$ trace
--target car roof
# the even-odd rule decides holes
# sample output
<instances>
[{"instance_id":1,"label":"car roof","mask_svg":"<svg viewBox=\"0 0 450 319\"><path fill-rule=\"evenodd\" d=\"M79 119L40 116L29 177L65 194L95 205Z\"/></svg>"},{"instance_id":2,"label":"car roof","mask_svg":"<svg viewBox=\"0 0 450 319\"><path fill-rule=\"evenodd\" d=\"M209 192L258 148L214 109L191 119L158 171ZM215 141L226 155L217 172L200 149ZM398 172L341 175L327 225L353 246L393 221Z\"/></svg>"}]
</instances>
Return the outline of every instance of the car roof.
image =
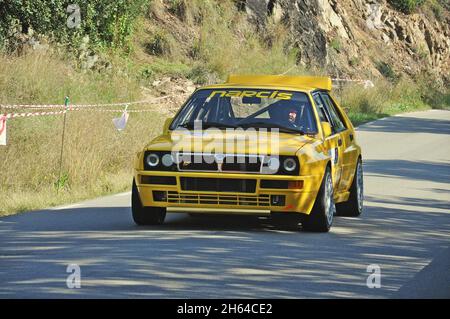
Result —
<instances>
[{"instance_id":1,"label":"car roof","mask_svg":"<svg viewBox=\"0 0 450 319\"><path fill-rule=\"evenodd\" d=\"M284 90L292 90L304 92L310 92L316 90L323 90L330 91L332 86L331 83L331 78L327 77L301 76L270 75L230 75L225 83L203 87L202 89L212 89L235 88L262 88Z\"/></svg>"}]
</instances>

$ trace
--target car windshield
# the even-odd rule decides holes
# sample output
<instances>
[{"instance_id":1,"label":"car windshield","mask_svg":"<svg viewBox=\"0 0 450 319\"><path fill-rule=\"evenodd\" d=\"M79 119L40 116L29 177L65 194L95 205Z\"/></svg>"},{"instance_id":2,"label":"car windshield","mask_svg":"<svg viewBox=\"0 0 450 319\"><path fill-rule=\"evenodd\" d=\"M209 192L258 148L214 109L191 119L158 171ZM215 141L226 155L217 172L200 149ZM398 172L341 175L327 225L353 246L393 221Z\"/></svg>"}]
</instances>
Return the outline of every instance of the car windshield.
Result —
<instances>
[{"instance_id":1,"label":"car windshield","mask_svg":"<svg viewBox=\"0 0 450 319\"><path fill-rule=\"evenodd\" d=\"M201 122L203 128L213 127L218 128L277 128L281 131L305 134L317 134L317 128L310 101L306 93L280 90L254 89L203 89L198 91L189 99L171 124L171 130L181 127L192 129L197 120Z\"/></svg>"}]
</instances>

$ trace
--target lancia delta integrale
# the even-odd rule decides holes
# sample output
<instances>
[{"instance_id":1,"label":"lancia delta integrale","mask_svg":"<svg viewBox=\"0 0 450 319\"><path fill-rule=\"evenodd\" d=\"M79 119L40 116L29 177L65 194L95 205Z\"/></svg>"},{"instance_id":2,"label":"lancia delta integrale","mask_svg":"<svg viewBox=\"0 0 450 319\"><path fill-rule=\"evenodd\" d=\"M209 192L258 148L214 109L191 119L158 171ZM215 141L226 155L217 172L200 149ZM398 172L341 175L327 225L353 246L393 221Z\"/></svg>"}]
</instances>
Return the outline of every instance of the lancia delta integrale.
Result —
<instances>
[{"instance_id":1,"label":"lancia delta integrale","mask_svg":"<svg viewBox=\"0 0 450 319\"><path fill-rule=\"evenodd\" d=\"M172 212L235 214L253 214L257 216L271 216L275 220L283 220L302 225L305 231L329 232L335 215L359 216L363 209L363 178L361 148L357 143L354 128L348 117L331 94L331 79L327 77L279 76L261 76L237 75L229 77L226 83L197 89L173 118L166 120L162 134L151 141L135 158L132 191L132 213L134 221L140 225L163 224L167 211Z\"/></svg>"}]
</instances>

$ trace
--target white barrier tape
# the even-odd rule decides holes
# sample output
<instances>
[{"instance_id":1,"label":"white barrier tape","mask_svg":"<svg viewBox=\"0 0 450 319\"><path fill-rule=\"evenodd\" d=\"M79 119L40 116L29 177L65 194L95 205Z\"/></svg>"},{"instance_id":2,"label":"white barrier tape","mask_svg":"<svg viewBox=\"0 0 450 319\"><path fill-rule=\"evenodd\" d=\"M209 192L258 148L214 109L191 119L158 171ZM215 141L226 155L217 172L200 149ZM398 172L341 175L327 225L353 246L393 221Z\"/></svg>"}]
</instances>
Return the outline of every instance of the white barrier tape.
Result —
<instances>
[{"instance_id":1,"label":"white barrier tape","mask_svg":"<svg viewBox=\"0 0 450 319\"><path fill-rule=\"evenodd\" d=\"M96 109L92 109L76 108L72 108L74 109L69 109L69 111L85 111L104 112L123 112L126 110L122 109L112 110ZM131 110L127 109L126 112L131 113L135 113L150 112L154 112L156 111L151 109L139 110Z\"/></svg>"},{"instance_id":2,"label":"white barrier tape","mask_svg":"<svg viewBox=\"0 0 450 319\"><path fill-rule=\"evenodd\" d=\"M42 109L59 108L63 108L66 106L62 105L6 105L0 104L0 108L9 109L19 109L23 108L32 109Z\"/></svg>"},{"instance_id":3,"label":"white barrier tape","mask_svg":"<svg viewBox=\"0 0 450 319\"><path fill-rule=\"evenodd\" d=\"M116 103L98 104L78 104L69 105L69 107L74 108L86 108L105 107L109 107L129 105L149 104L172 97L174 95L169 95L161 97L139 101L127 102ZM44 109L55 108L65 108L65 105L62 104L58 105L52 104L44 105L22 104L14 104L10 105L6 104L0 104L0 108L11 109L29 108L30 109L39 109L46 108Z\"/></svg>"},{"instance_id":4,"label":"white barrier tape","mask_svg":"<svg viewBox=\"0 0 450 319\"><path fill-rule=\"evenodd\" d=\"M364 82L368 80L352 79L336 78L332 78L332 81L339 82Z\"/></svg>"},{"instance_id":5,"label":"white barrier tape","mask_svg":"<svg viewBox=\"0 0 450 319\"><path fill-rule=\"evenodd\" d=\"M296 66L297 68L297 65L293 65L292 67L288 69L284 72L278 75L285 75L295 68Z\"/></svg>"},{"instance_id":6,"label":"white barrier tape","mask_svg":"<svg viewBox=\"0 0 450 319\"><path fill-rule=\"evenodd\" d=\"M24 113L12 113L2 114L8 119L19 117L32 117L36 116L53 115L58 115L63 114L67 112L66 110L62 110L64 111L45 112Z\"/></svg>"},{"instance_id":7,"label":"white barrier tape","mask_svg":"<svg viewBox=\"0 0 450 319\"><path fill-rule=\"evenodd\" d=\"M103 111L108 112L114 112L117 110L115 110L95 109L86 107L76 107L72 106L68 105L70 106L66 109L69 111L95 111L99 112ZM132 112L141 111L146 111L150 112L151 111L156 111L153 109L149 109L145 110L128 110ZM28 110L40 110L44 108L42 108L25 108ZM119 110L116 111L123 111L125 109L119 109ZM64 108L64 106L63 106L59 108ZM17 109L15 108L10 108L11 109ZM6 109L10 109L8 108L6 108Z\"/></svg>"},{"instance_id":8,"label":"white barrier tape","mask_svg":"<svg viewBox=\"0 0 450 319\"><path fill-rule=\"evenodd\" d=\"M125 109L110 110L86 109L75 108L66 110L61 111L41 112L18 113L7 113L2 115L6 117L6 119L8 119L20 117L33 117L37 116L58 115L63 114L67 112L76 111L87 111L102 112L106 112L123 113ZM154 112L155 111L150 109L147 109L143 110L126 110L126 112L131 113L133 113Z\"/></svg>"},{"instance_id":9,"label":"white barrier tape","mask_svg":"<svg viewBox=\"0 0 450 319\"><path fill-rule=\"evenodd\" d=\"M375 86L371 80L351 79L337 78L332 78L332 81L337 82L351 82L362 83L364 84L364 88L370 88ZM294 64L288 69L284 72L277 75L285 75L295 68L296 66L297 68L297 64Z\"/></svg>"},{"instance_id":10,"label":"white barrier tape","mask_svg":"<svg viewBox=\"0 0 450 319\"><path fill-rule=\"evenodd\" d=\"M145 100L130 102L117 103L101 104L84 104L86 105L81 104L77 105L77 104L70 105L70 107L75 108L85 108L104 107L125 106L144 104L152 104L152 102L154 102L166 99L172 97L172 95L167 95L169 96L164 96L162 97Z\"/></svg>"},{"instance_id":11,"label":"white barrier tape","mask_svg":"<svg viewBox=\"0 0 450 319\"><path fill-rule=\"evenodd\" d=\"M332 78L332 81L337 82L353 82L360 83L364 84L364 88L371 88L375 86L373 82L370 80L352 79L334 78Z\"/></svg>"}]
</instances>

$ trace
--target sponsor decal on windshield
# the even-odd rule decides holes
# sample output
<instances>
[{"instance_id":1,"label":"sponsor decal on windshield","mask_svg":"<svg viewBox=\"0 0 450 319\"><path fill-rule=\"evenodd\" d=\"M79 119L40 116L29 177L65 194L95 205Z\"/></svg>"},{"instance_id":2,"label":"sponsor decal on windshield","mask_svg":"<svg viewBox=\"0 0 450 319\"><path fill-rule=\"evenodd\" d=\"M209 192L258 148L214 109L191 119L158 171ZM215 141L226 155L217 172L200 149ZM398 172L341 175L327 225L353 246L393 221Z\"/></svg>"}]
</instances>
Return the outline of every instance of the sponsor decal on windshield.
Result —
<instances>
[{"instance_id":1,"label":"sponsor decal on windshield","mask_svg":"<svg viewBox=\"0 0 450 319\"><path fill-rule=\"evenodd\" d=\"M262 91L242 90L218 90L216 91L212 91L209 97L209 99L217 95L221 97L238 97L242 98L246 97L251 98L249 97L263 98L272 99L287 100L291 100L293 94L284 92L274 91Z\"/></svg>"}]
</instances>

